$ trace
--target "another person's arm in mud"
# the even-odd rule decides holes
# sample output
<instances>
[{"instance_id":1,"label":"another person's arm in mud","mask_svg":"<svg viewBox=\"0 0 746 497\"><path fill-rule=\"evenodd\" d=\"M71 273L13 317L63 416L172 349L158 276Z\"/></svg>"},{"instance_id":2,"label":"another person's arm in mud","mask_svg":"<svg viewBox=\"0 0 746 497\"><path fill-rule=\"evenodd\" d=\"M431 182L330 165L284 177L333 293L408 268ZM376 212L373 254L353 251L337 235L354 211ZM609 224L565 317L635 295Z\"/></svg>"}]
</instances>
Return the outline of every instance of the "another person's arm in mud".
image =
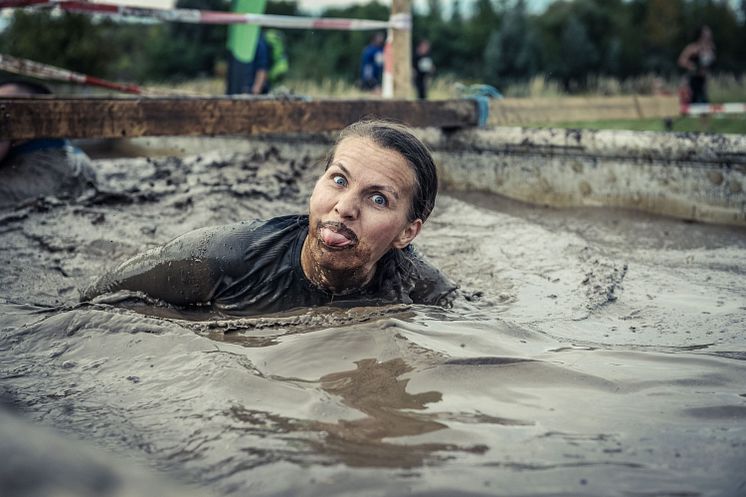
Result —
<instances>
[{"instance_id":1,"label":"another person's arm in mud","mask_svg":"<svg viewBox=\"0 0 746 497\"><path fill-rule=\"evenodd\" d=\"M44 197L52 197L73 201L93 193L96 189L96 175L87 155L64 138L36 138L10 141L0 136L0 209L13 208L32 202ZM0 98L34 98L50 95L51 91L45 85L25 80L8 80L0 83Z\"/></svg>"}]
</instances>

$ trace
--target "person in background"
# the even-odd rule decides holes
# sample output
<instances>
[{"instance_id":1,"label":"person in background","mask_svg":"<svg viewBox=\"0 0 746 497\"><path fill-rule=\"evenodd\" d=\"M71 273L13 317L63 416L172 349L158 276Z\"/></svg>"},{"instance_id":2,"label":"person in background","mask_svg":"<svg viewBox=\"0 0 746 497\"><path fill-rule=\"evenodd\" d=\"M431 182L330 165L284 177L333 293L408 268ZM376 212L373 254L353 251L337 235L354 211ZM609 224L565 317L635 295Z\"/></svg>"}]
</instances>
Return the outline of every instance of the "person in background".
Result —
<instances>
[{"instance_id":1,"label":"person in background","mask_svg":"<svg viewBox=\"0 0 746 497\"><path fill-rule=\"evenodd\" d=\"M289 70L289 61L284 36L282 31L271 29L264 32L266 42L268 47L269 59L268 79L271 87L275 88L283 81Z\"/></svg>"},{"instance_id":2,"label":"person in background","mask_svg":"<svg viewBox=\"0 0 746 497\"><path fill-rule=\"evenodd\" d=\"M714 62L715 58L715 46L711 29L705 25L698 30L697 38L683 49L678 59L678 65L687 71L688 95L688 103L709 103L706 84L707 71Z\"/></svg>"},{"instance_id":3,"label":"person in background","mask_svg":"<svg viewBox=\"0 0 746 497\"><path fill-rule=\"evenodd\" d=\"M364 49L361 56L360 83L362 89L376 93L380 93L381 89L383 73L383 51L385 39L383 33L377 33L372 36L370 43Z\"/></svg>"},{"instance_id":4,"label":"person in background","mask_svg":"<svg viewBox=\"0 0 746 497\"><path fill-rule=\"evenodd\" d=\"M0 140L0 208L11 208L23 203L40 197L53 196L60 198L75 198L86 192L95 191L96 185L95 175L88 156L64 139L37 138L28 140ZM25 97L37 95L48 95L52 92L44 85L24 80L0 81L0 98Z\"/></svg>"},{"instance_id":5,"label":"person in background","mask_svg":"<svg viewBox=\"0 0 746 497\"><path fill-rule=\"evenodd\" d=\"M413 58L413 67L415 74L415 85L418 98L423 100L427 98L427 88L428 80L434 72L435 68L430 53L431 45L427 39L423 39L417 44Z\"/></svg>"},{"instance_id":6,"label":"person in background","mask_svg":"<svg viewBox=\"0 0 746 497\"><path fill-rule=\"evenodd\" d=\"M227 94L231 95L236 94L246 94L257 95L268 94L270 87L268 73L270 66L270 57L268 44L262 32L260 34L257 43L255 55L251 62L243 62L237 59L233 53L229 53L228 76Z\"/></svg>"}]
</instances>

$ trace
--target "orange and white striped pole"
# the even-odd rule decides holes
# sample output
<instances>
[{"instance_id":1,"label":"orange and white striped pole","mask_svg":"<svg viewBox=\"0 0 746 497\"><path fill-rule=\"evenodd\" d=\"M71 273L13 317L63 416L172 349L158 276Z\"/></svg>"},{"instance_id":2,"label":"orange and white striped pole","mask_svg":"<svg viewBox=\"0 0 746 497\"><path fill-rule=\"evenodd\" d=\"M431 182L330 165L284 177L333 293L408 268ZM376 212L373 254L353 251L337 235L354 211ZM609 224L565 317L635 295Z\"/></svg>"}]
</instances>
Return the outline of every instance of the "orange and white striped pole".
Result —
<instances>
[{"instance_id":1,"label":"orange and white striped pole","mask_svg":"<svg viewBox=\"0 0 746 497\"><path fill-rule=\"evenodd\" d=\"M334 18L324 18L258 14L176 8L172 9L164 9L144 7L136 7L114 3L93 2L74 0L0 0L0 9L9 8L39 7L58 8L64 11L94 15L117 16L137 19L198 24L218 24L222 25L241 24L250 24L281 29L347 30L345 31L386 29L390 26L389 22L377 20Z\"/></svg>"},{"instance_id":2,"label":"orange and white striped pole","mask_svg":"<svg viewBox=\"0 0 746 497\"><path fill-rule=\"evenodd\" d=\"M47 80L52 80L70 82L83 85L94 86L132 94L140 94L144 91L137 85L112 82L91 76L57 67L3 54L0 54L0 70L26 76Z\"/></svg>"}]
</instances>

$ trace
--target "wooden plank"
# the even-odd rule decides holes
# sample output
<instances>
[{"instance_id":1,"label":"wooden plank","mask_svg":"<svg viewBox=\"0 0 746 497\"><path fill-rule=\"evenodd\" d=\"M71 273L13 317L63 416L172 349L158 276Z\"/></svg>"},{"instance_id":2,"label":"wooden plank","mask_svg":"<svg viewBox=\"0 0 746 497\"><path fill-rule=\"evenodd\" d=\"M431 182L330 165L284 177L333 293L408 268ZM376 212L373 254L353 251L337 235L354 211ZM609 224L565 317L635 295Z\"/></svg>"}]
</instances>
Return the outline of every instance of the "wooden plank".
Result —
<instances>
[{"instance_id":1,"label":"wooden plank","mask_svg":"<svg viewBox=\"0 0 746 497\"><path fill-rule=\"evenodd\" d=\"M404 30L400 29L389 29L389 35L391 39L393 63L393 98L398 99L407 99L412 97L412 42L411 29ZM392 0L391 16L402 15L411 16L411 0Z\"/></svg>"},{"instance_id":2,"label":"wooden plank","mask_svg":"<svg viewBox=\"0 0 746 497\"><path fill-rule=\"evenodd\" d=\"M504 99L491 101L489 124L493 126L502 126L548 124L562 122L589 121L615 119L664 118L678 115L678 101L676 96L621 96L617 97L573 97L526 99Z\"/></svg>"},{"instance_id":3,"label":"wooden plank","mask_svg":"<svg viewBox=\"0 0 746 497\"><path fill-rule=\"evenodd\" d=\"M365 100L293 101L246 99L223 97L199 98L68 98L36 97L0 98L0 139L61 138L106 138L152 136L194 136L245 135L279 133L311 133L337 130L363 118L383 118L396 120L415 127L459 128L477 125L477 108L472 100L450 100L429 102L385 100Z\"/></svg>"}]
</instances>

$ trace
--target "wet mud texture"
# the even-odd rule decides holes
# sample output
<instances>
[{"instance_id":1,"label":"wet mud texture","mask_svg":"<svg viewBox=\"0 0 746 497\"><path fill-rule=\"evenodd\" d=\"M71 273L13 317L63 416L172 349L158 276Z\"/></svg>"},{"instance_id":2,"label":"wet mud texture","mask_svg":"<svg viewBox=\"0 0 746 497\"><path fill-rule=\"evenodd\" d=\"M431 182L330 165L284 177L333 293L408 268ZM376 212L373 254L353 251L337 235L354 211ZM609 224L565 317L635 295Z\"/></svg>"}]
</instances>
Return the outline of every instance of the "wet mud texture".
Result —
<instances>
[{"instance_id":1,"label":"wet mud texture","mask_svg":"<svg viewBox=\"0 0 746 497\"><path fill-rule=\"evenodd\" d=\"M398 305L378 308L313 309L280 315L224 320L203 313L167 308L134 295L120 294L80 304L77 293L107 268L143 249L199 227L303 211L320 166L318 156L290 157L271 147L256 153L208 153L186 158L101 160L95 162L100 192L69 202L49 197L0 212L0 388L3 429L29 436L0 436L4 454L18 454L0 474L0 485L12 495L90 495L168 494L174 487L204 495L745 495L746 445L746 236L743 230L689 223L628 212L601 209L554 210L532 207L484 194L444 194L418 241L418 248L463 287L453 309ZM37 445L50 446L41 465ZM149 475L122 470L132 463Z\"/></svg>"}]
</instances>

